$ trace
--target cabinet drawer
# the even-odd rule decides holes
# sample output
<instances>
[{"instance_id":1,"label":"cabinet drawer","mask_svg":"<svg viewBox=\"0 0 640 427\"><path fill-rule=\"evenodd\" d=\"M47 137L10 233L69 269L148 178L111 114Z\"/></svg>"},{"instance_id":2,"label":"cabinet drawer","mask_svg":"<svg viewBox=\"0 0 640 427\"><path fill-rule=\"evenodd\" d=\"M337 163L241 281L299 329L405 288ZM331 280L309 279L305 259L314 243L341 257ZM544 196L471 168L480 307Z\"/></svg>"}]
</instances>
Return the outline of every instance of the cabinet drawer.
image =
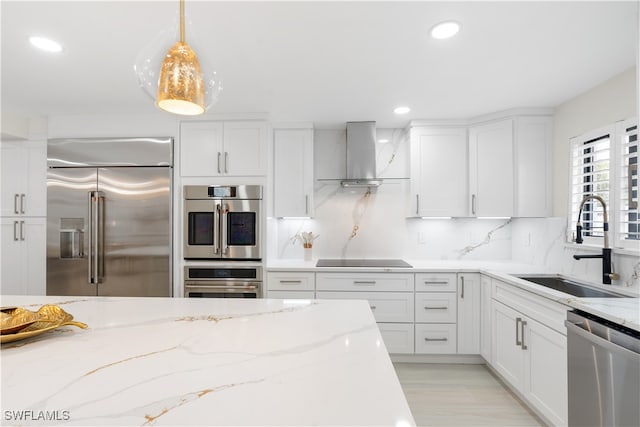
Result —
<instances>
[{"instance_id":1,"label":"cabinet drawer","mask_svg":"<svg viewBox=\"0 0 640 427\"><path fill-rule=\"evenodd\" d=\"M360 299L368 301L375 318L377 322L413 322L414 298L413 293L387 292L342 292L318 291L316 295L318 299Z\"/></svg>"},{"instance_id":2,"label":"cabinet drawer","mask_svg":"<svg viewBox=\"0 0 640 427\"><path fill-rule=\"evenodd\" d=\"M456 323L457 319L457 294L443 292L435 293L416 293L415 300L415 321L429 323Z\"/></svg>"},{"instance_id":3,"label":"cabinet drawer","mask_svg":"<svg viewBox=\"0 0 640 427\"><path fill-rule=\"evenodd\" d=\"M414 324L392 323L379 323L378 326L386 348L389 353L400 354L412 354L414 351Z\"/></svg>"},{"instance_id":4,"label":"cabinet drawer","mask_svg":"<svg viewBox=\"0 0 640 427\"><path fill-rule=\"evenodd\" d=\"M415 324L415 352L418 354L455 354L457 350L456 344L457 340L456 333L456 324Z\"/></svg>"},{"instance_id":5,"label":"cabinet drawer","mask_svg":"<svg viewBox=\"0 0 640 427\"><path fill-rule=\"evenodd\" d=\"M416 273L415 278L415 287L417 292L456 292L457 286L457 277L456 273Z\"/></svg>"},{"instance_id":6,"label":"cabinet drawer","mask_svg":"<svg viewBox=\"0 0 640 427\"><path fill-rule=\"evenodd\" d=\"M268 290L266 297L272 299L314 299L314 291L288 291L272 290Z\"/></svg>"},{"instance_id":7,"label":"cabinet drawer","mask_svg":"<svg viewBox=\"0 0 640 427\"><path fill-rule=\"evenodd\" d=\"M274 290L287 291L315 291L315 274L312 272L267 272L267 290L270 291Z\"/></svg>"},{"instance_id":8,"label":"cabinet drawer","mask_svg":"<svg viewBox=\"0 0 640 427\"><path fill-rule=\"evenodd\" d=\"M413 292L414 288L414 275L403 273L371 273L367 274L353 273L316 273L317 289L324 291L379 291L402 292Z\"/></svg>"}]
</instances>

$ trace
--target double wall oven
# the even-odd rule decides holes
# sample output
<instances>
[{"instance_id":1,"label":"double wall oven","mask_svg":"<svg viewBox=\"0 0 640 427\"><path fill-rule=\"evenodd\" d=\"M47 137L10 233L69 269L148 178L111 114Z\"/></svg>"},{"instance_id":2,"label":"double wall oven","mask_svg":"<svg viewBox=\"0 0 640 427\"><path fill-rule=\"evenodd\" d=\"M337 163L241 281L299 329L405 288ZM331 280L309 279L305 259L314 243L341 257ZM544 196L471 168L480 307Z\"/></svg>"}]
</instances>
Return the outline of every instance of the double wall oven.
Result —
<instances>
[{"instance_id":1,"label":"double wall oven","mask_svg":"<svg viewBox=\"0 0 640 427\"><path fill-rule=\"evenodd\" d=\"M223 297L258 298L262 296L261 239L262 187L255 185L186 185L184 189L184 235L183 256L187 263L184 273L185 297Z\"/></svg>"}]
</instances>

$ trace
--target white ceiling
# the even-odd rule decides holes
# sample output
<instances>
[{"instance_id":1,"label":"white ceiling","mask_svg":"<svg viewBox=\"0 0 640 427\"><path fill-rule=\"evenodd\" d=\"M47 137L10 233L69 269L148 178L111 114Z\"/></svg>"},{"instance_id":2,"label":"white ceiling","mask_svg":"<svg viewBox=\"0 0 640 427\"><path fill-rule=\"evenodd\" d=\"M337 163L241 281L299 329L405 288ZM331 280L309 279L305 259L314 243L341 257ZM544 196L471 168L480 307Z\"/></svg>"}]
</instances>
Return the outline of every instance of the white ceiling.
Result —
<instances>
[{"instance_id":1,"label":"white ceiling","mask_svg":"<svg viewBox=\"0 0 640 427\"><path fill-rule=\"evenodd\" d=\"M210 113L268 113L272 121L313 121L318 126L327 126L351 120L374 120L384 127L404 126L411 119L466 118L517 107L553 107L634 66L638 49L638 1L610 2L414 2L223 2L187 0L188 40L203 59L214 65L223 81L224 89ZM18 114L46 116L64 114L142 113L168 114L157 109L151 100L139 87L132 68L138 54L155 38L177 22L179 1L1 1L1 48L2 109ZM453 39L441 41L431 39L427 32L435 23L453 18L462 24L462 31ZM27 43L28 35L46 35L63 43L64 53L55 55L37 51ZM401 104L413 108L407 116L395 116L391 110Z\"/></svg>"}]
</instances>

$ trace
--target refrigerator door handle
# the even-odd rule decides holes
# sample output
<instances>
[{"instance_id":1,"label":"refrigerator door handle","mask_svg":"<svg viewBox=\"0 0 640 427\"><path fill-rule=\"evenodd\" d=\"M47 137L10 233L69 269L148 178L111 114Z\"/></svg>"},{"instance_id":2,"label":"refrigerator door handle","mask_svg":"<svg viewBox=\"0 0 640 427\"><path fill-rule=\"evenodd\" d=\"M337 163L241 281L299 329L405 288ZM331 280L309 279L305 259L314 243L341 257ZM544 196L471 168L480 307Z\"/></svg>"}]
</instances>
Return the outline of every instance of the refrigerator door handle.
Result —
<instances>
[{"instance_id":1,"label":"refrigerator door handle","mask_svg":"<svg viewBox=\"0 0 640 427\"><path fill-rule=\"evenodd\" d=\"M89 199L88 202L88 220L89 224L88 229L89 229L88 238L88 251L87 255L88 265L88 277L87 279L89 284L94 284L93 257L95 236L94 235L94 203L95 191L89 191L88 194Z\"/></svg>"},{"instance_id":2,"label":"refrigerator door handle","mask_svg":"<svg viewBox=\"0 0 640 427\"><path fill-rule=\"evenodd\" d=\"M96 191L96 213L97 211L96 220L96 238L94 256L95 270L95 283L100 283L103 281L104 271L104 201L105 199L103 191Z\"/></svg>"}]
</instances>

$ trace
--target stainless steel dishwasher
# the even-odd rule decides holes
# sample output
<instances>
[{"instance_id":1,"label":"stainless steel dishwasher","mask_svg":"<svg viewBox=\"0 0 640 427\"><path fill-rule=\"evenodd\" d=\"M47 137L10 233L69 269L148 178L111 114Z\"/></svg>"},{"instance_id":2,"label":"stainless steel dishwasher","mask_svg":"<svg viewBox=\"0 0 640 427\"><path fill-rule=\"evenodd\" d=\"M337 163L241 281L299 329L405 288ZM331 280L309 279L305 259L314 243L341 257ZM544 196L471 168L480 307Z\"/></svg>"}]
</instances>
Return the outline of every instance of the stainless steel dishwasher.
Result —
<instances>
[{"instance_id":1,"label":"stainless steel dishwasher","mask_svg":"<svg viewBox=\"0 0 640 427\"><path fill-rule=\"evenodd\" d=\"M567 328L568 368L568 426L584 427L599 426L640 426L640 332L631 329L578 310L567 313L565 324Z\"/></svg>"}]
</instances>

